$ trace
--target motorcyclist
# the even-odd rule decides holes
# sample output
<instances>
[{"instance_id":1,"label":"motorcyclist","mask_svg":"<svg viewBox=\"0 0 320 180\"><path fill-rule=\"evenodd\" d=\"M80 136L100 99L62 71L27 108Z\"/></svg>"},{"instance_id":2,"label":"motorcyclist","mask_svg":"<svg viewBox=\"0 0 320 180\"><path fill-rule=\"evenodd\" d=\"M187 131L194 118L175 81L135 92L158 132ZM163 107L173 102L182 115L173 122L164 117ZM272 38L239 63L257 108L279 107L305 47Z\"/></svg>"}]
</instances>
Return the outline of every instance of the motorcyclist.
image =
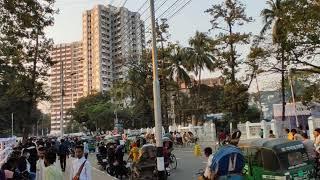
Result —
<instances>
[{"instance_id":1,"label":"motorcyclist","mask_svg":"<svg viewBox=\"0 0 320 180\"><path fill-rule=\"evenodd\" d=\"M138 148L136 143L133 143L130 151L128 159L132 159L133 164L134 163L138 161L139 157L139 148Z\"/></svg>"},{"instance_id":2,"label":"motorcyclist","mask_svg":"<svg viewBox=\"0 0 320 180\"><path fill-rule=\"evenodd\" d=\"M105 142L101 142L99 147L98 148L99 153L102 157L103 156L105 155L106 157L107 153L107 149L104 143Z\"/></svg>"},{"instance_id":3,"label":"motorcyclist","mask_svg":"<svg viewBox=\"0 0 320 180\"><path fill-rule=\"evenodd\" d=\"M111 165L115 162L116 158L115 157L115 149L114 145L111 145L107 150L108 164Z\"/></svg>"},{"instance_id":4,"label":"motorcyclist","mask_svg":"<svg viewBox=\"0 0 320 180\"><path fill-rule=\"evenodd\" d=\"M170 158L171 152L170 145L169 143L171 142L165 142L164 145L163 149L163 153L165 165L166 169L169 165L170 163Z\"/></svg>"}]
</instances>

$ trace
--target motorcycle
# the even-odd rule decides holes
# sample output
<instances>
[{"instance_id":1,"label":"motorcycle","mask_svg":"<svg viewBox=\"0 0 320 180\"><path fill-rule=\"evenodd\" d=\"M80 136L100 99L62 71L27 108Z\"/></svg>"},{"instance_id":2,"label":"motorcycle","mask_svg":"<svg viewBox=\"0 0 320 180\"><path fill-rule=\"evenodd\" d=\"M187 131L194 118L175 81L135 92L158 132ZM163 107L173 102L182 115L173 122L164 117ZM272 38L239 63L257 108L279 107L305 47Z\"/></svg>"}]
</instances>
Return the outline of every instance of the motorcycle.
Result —
<instances>
[{"instance_id":1,"label":"motorcycle","mask_svg":"<svg viewBox=\"0 0 320 180\"><path fill-rule=\"evenodd\" d=\"M104 170L106 170L107 165L108 165L107 157L106 153L105 155L103 154L96 154L97 162L98 165Z\"/></svg>"}]
</instances>

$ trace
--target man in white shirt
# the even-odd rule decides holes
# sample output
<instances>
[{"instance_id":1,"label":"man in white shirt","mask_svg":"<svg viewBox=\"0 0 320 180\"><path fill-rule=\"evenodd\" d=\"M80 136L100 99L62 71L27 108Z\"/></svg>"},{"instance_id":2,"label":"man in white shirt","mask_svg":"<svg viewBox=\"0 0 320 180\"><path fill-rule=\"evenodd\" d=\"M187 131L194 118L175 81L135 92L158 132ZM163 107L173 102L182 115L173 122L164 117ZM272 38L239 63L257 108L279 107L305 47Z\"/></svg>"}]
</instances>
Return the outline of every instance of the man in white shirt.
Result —
<instances>
[{"instance_id":1,"label":"man in white shirt","mask_svg":"<svg viewBox=\"0 0 320 180\"><path fill-rule=\"evenodd\" d=\"M45 164L44 164L45 148L42 146L41 145L38 149L38 156L39 158L36 164L36 180L45 180L44 175Z\"/></svg>"},{"instance_id":2,"label":"man in white shirt","mask_svg":"<svg viewBox=\"0 0 320 180\"><path fill-rule=\"evenodd\" d=\"M76 146L75 150L75 154L76 158L72 163L70 173L70 180L73 180L74 177L78 176L79 180L90 180L92 179L91 172L91 166L89 162L84 156L84 147L82 146ZM82 169L80 168L83 167Z\"/></svg>"}]
</instances>

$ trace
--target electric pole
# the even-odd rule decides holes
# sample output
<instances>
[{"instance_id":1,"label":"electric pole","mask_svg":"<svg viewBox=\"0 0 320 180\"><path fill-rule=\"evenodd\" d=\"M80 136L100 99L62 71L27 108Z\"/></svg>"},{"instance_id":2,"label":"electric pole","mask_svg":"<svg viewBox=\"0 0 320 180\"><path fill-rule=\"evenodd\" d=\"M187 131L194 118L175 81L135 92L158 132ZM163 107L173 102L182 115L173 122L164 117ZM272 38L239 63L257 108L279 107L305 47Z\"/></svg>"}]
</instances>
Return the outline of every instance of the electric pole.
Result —
<instances>
[{"instance_id":1,"label":"electric pole","mask_svg":"<svg viewBox=\"0 0 320 180\"><path fill-rule=\"evenodd\" d=\"M155 17L154 4L154 0L150 0L150 11L151 17L152 39L152 51L153 73L153 92L154 104L155 126L155 134L157 150L157 166L160 180L165 179L166 175L164 164L163 150L162 133L162 123L161 108L160 87L158 75L158 65L157 63L158 59L157 55L156 36L157 34L155 26Z\"/></svg>"},{"instance_id":2,"label":"electric pole","mask_svg":"<svg viewBox=\"0 0 320 180\"><path fill-rule=\"evenodd\" d=\"M11 113L11 137L13 137L14 123L14 113Z\"/></svg>"}]
</instances>

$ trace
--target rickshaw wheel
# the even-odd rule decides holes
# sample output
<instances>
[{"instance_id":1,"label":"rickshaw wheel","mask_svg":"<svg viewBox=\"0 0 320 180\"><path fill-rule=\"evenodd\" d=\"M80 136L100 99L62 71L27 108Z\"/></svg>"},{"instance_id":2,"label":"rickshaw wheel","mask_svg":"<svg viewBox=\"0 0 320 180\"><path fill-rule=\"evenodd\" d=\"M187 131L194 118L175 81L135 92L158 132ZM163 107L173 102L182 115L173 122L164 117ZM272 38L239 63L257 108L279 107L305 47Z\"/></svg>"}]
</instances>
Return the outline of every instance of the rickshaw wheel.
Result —
<instances>
[{"instance_id":1,"label":"rickshaw wheel","mask_svg":"<svg viewBox=\"0 0 320 180\"><path fill-rule=\"evenodd\" d=\"M170 157L170 164L169 162L170 169L176 169L177 167L177 160L174 154L171 154Z\"/></svg>"}]
</instances>

